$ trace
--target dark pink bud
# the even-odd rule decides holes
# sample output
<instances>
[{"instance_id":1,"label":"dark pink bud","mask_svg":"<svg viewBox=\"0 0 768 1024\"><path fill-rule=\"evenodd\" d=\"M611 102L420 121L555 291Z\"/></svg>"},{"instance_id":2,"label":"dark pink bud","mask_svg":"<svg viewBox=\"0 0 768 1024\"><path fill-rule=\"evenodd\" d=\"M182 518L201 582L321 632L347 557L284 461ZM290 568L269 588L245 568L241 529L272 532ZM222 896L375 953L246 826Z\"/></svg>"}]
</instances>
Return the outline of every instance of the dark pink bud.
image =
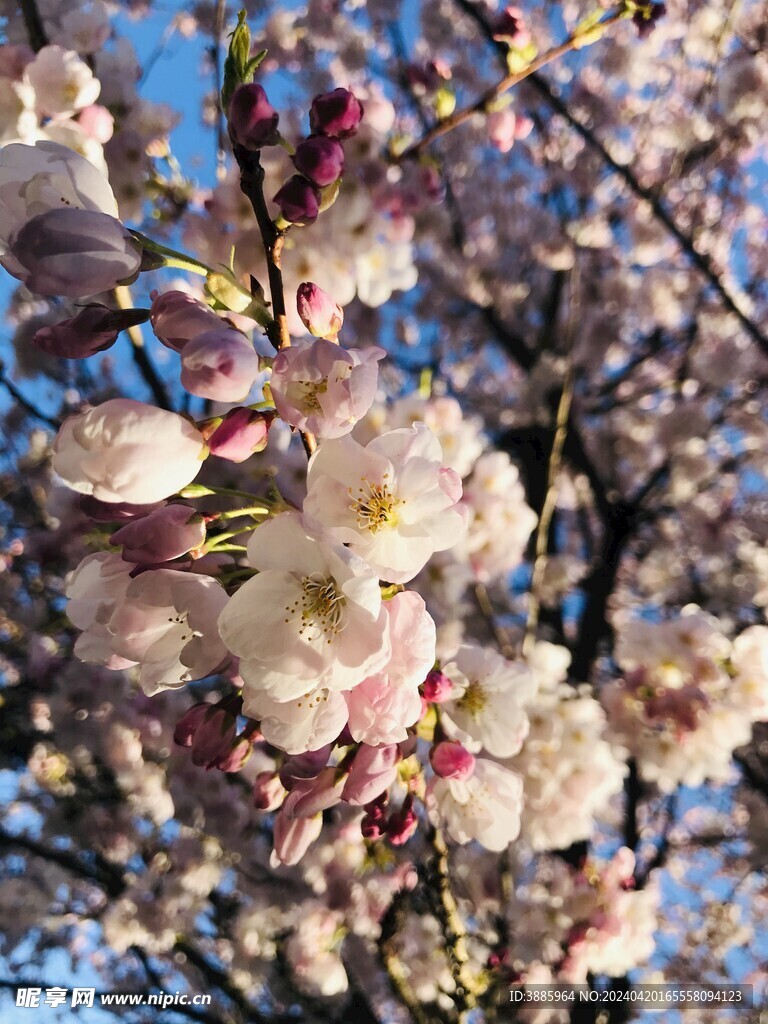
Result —
<instances>
[{"instance_id":1,"label":"dark pink bud","mask_svg":"<svg viewBox=\"0 0 768 1024\"><path fill-rule=\"evenodd\" d=\"M256 809L270 812L278 809L283 803L287 793L281 782L278 774L274 772L264 771L257 774L253 787L253 804Z\"/></svg>"},{"instance_id":2,"label":"dark pink bud","mask_svg":"<svg viewBox=\"0 0 768 1024\"><path fill-rule=\"evenodd\" d=\"M451 699L452 689L453 685L449 677L437 669L433 669L427 676L422 686L423 695L427 701L435 703L442 703Z\"/></svg>"},{"instance_id":3,"label":"dark pink bud","mask_svg":"<svg viewBox=\"0 0 768 1024\"><path fill-rule=\"evenodd\" d=\"M274 197L274 201L279 207L283 218L288 222L302 225L311 224L317 219L319 212L320 196L318 190L305 178L295 174L282 187Z\"/></svg>"},{"instance_id":4,"label":"dark pink bud","mask_svg":"<svg viewBox=\"0 0 768 1024\"><path fill-rule=\"evenodd\" d=\"M531 43L531 36L526 26L523 14L519 7L509 6L497 16L493 28L493 37L496 41L504 43L517 49L523 49Z\"/></svg>"},{"instance_id":5,"label":"dark pink bud","mask_svg":"<svg viewBox=\"0 0 768 1024\"><path fill-rule=\"evenodd\" d=\"M313 132L341 139L350 137L356 133L363 115L363 106L351 92L343 88L338 88L330 92L318 95L313 99L310 112L310 125Z\"/></svg>"},{"instance_id":6,"label":"dark pink bud","mask_svg":"<svg viewBox=\"0 0 768 1024\"><path fill-rule=\"evenodd\" d=\"M174 731L174 742L179 745L185 747L190 747L198 728L208 712L212 708L209 703L203 702L194 705L186 712L178 722Z\"/></svg>"},{"instance_id":7,"label":"dark pink bud","mask_svg":"<svg viewBox=\"0 0 768 1024\"><path fill-rule=\"evenodd\" d=\"M409 794L406 798L400 810L391 815L386 826L386 832L391 844L395 846L404 845L414 834L418 826L418 818L413 809L413 797Z\"/></svg>"},{"instance_id":8,"label":"dark pink bud","mask_svg":"<svg viewBox=\"0 0 768 1024\"><path fill-rule=\"evenodd\" d=\"M38 349L51 355L69 359L86 358L110 347L116 340L121 330L145 322L149 317L148 311L142 309L112 310L102 304L87 304L73 316L55 325L41 328L32 336L32 344Z\"/></svg>"},{"instance_id":9,"label":"dark pink bud","mask_svg":"<svg viewBox=\"0 0 768 1024\"><path fill-rule=\"evenodd\" d=\"M101 501L90 495L81 495L79 502L80 510L87 516L97 522L104 523L129 521L148 514L164 506L165 501L149 504L111 503Z\"/></svg>"},{"instance_id":10,"label":"dark pink bud","mask_svg":"<svg viewBox=\"0 0 768 1024\"><path fill-rule=\"evenodd\" d=\"M214 431L208 440L208 446L212 455L238 463L245 461L253 453L263 451L267 445L269 430L274 418L274 413L252 410L242 406L231 410L225 415L221 423Z\"/></svg>"},{"instance_id":11,"label":"dark pink bud","mask_svg":"<svg viewBox=\"0 0 768 1024\"><path fill-rule=\"evenodd\" d=\"M475 757L457 741L442 741L432 748L430 752L430 760L434 771L439 777L462 781L468 778L473 774L475 766Z\"/></svg>"},{"instance_id":12,"label":"dark pink bud","mask_svg":"<svg viewBox=\"0 0 768 1024\"><path fill-rule=\"evenodd\" d=\"M230 102L228 114L229 133L234 143L248 150L258 150L265 146L275 145L278 140L278 127L279 116L269 102L262 86L252 83L239 86L235 91Z\"/></svg>"},{"instance_id":13,"label":"dark pink bud","mask_svg":"<svg viewBox=\"0 0 768 1024\"><path fill-rule=\"evenodd\" d=\"M378 840L384 835L385 827L385 809L388 795L384 794L369 804L365 808L365 814L361 822L361 831L364 838L371 840Z\"/></svg>"},{"instance_id":14,"label":"dark pink bud","mask_svg":"<svg viewBox=\"0 0 768 1024\"><path fill-rule=\"evenodd\" d=\"M297 307L299 315L308 331L314 336L326 339L335 339L343 324L344 315L343 310L325 291L315 284L310 282L303 282L297 290Z\"/></svg>"},{"instance_id":15,"label":"dark pink bud","mask_svg":"<svg viewBox=\"0 0 768 1024\"><path fill-rule=\"evenodd\" d=\"M216 768L227 773L235 773L240 771L252 753L253 745L251 741L244 736L241 736L236 738L228 750L218 756L212 763L210 767Z\"/></svg>"},{"instance_id":16,"label":"dark pink bud","mask_svg":"<svg viewBox=\"0 0 768 1024\"><path fill-rule=\"evenodd\" d=\"M217 706L209 706L208 712L196 730L192 745L192 761L194 765L212 768L217 759L228 752L234 740L236 731L236 718Z\"/></svg>"},{"instance_id":17,"label":"dark pink bud","mask_svg":"<svg viewBox=\"0 0 768 1024\"><path fill-rule=\"evenodd\" d=\"M111 537L111 543L123 546L122 556L125 561L156 564L170 560L197 548L204 542L206 533L205 524L202 517L193 507L183 504L171 504L154 511L144 517L134 520L117 530Z\"/></svg>"},{"instance_id":18,"label":"dark pink bud","mask_svg":"<svg viewBox=\"0 0 768 1024\"><path fill-rule=\"evenodd\" d=\"M313 135L299 144L292 160L298 171L315 185L321 188L331 184L341 177L344 169L344 152L341 143L336 139L321 135Z\"/></svg>"}]
</instances>

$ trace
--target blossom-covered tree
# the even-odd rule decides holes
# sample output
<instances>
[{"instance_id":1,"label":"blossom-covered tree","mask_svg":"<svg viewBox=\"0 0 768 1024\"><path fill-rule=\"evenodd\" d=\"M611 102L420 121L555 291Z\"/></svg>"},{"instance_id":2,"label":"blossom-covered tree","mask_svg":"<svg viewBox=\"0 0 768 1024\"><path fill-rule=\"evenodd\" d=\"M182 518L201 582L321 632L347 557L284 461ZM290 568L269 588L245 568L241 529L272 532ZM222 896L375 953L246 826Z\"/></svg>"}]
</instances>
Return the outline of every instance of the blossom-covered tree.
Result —
<instances>
[{"instance_id":1,"label":"blossom-covered tree","mask_svg":"<svg viewBox=\"0 0 768 1024\"><path fill-rule=\"evenodd\" d=\"M768 345L765 7L757 0L539 4L520 9L486 0L334 0L182 3L6 0L0 55L0 244L7 328L3 361L2 668L4 803L0 826L3 1020L25 1007L20 990L96 985L94 1019L353 1024L581 1024L645 1018L627 995L631 982L760 982L766 966L766 828L768 821L768 496ZM608 1002L513 1007L511 986L583 983ZM159 41L142 68L134 44L161 26ZM198 54L200 78L181 79L180 53ZM697 1009L700 1020L731 1020L731 1008ZM148 98L149 76L164 77L164 103ZM159 1013L146 999L157 992L179 996ZM52 1002L51 1019L69 1020L75 1004ZM113 992L139 996L130 1007L100 1000Z\"/></svg>"}]
</instances>

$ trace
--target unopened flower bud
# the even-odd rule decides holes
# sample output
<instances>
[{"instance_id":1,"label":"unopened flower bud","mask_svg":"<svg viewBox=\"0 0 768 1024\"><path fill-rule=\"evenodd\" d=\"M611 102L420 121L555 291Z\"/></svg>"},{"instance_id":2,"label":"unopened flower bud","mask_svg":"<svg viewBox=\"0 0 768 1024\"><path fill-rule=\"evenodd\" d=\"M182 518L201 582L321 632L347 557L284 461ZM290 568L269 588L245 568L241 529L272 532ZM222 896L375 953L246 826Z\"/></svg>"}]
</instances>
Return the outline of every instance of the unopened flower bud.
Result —
<instances>
[{"instance_id":1,"label":"unopened flower bud","mask_svg":"<svg viewBox=\"0 0 768 1024\"><path fill-rule=\"evenodd\" d=\"M32 344L40 350L54 356L71 359L85 358L107 349L113 345L121 330L145 322L148 318L148 312L142 309L112 310L101 304L94 303L84 306L73 316L55 325L39 328L32 338Z\"/></svg>"},{"instance_id":2,"label":"unopened flower bud","mask_svg":"<svg viewBox=\"0 0 768 1024\"><path fill-rule=\"evenodd\" d=\"M354 757L342 794L343 800L356 806L365 805L386 792L395 780L397 773L397 766L402 756L396 743L377 747L361 744Z\"/></svg>"},{"instance_id":3,"label":"unopened flower bud","mask_svg":"<svg viewBox=\"0 0 768 1024\"><path fill-rule=\"evenodd\" d=\"M269 430L274 419L274 413L240 407L230 410L213 432L208 440L209 449L212 455L237 463L243 462L256 452L263 451L267 445Z\"/></svg>"},{"instance_id":4,"label":"unopened flower bud","mask_svg":"<svg viewBox=\"0 0 768 1024\"><path fill-rule=\"evenodd\" d=\"M386 826L386 833L392 846L403 846L414 834L418 826L418 818L413 808L413 796L408 794L400 810L391 815Z\"/></svg>"},{"instance_id":5,"label":"unopened flower bud","mask_svg":"<svg viewBox=\"0 0 768 1024\"><path fill-rule=\"evenodd\" d=\"M226 773L235 773L241 770L252 753L253 745L248 738L241 736L235 739L227 750L214 759L210 766Z\"/></svg>"},{"instance_id":6,"label":"unopened flower bud","mask_svg":"<svg viewBox=\"0 0 768 1024\"><path fill-rule=\"evenodd\" d=\"M312 135L298 145L293 160L296 169L314 184L321 188L329 185L342 176L344 168L344 153L342 145L337 139L322 135Z\"/></svg>"},{"instance_id":7,"label":"unopened flower bud","mask_svg":"<svg viewBox=\"0 0 768 1024\"><path fill-rule=\"evenodd\" d=\"M632 18L633 23L638 30L638 34L641 39L646 38L653 30L657 21L667 13L667 9L665 3L651 3L639 7L634 14Z\"/></svg>"},{"instance_id":8,"label":"unopened flower bud","mask_svg":"<svg viewBox=\"0 0 768 1024\"><path fill-rule=\"evenodd\" d=\"M427 701L435 703L442 703L450 699L453 685L449 677L436 668L430 671L422 685L422 691L424 696Z\"/></svg>"},{"instance_id":9,"label":"unopened flower bud","mask_svg":"<svg viewBox=\"0 0 768 1024\"><path fill-rule=\"evenodd\" d=\"M209 710L198 726L192 742L192 763L210 769L218 759L228 752L234 740L236 731L236 718L218 707L209 705Z\"/></svg>"},{"instance_id":10,"label":"unopened flower bud","mask_svg":"<svg viewBox=\"0 0 768 1024\"><path fill-rule=\"evenodd\" d=\"M335 302L325 291L315 284L310 282L303 282L297 290L297 307L300 318L307 329L313 336L328 339L335 339L343 324L344 316L342 307Z\"/></svg>"},{"instance_id":11,"label":"unopened flower bud","mask_svg":"<svg viewBox=\"0 0 768 1024\"><path fill-rule=\"evenodd\" d=\"M177 290L171 290L160 294L156 291L152 292L152 305L150 313L150 321L155 334L165 346L180 353L189 341L203 333L226 326L211 308L187 293Z\"/></svg>"},{"instance_id":12,"label":"unopened flower bud","mask_svg":"<svg viewBox=\"0 0 768 1024\"><path fill-rule=\"evenodd\" d=\"M244 335L220 322L218 327L200 334L185 345L181 354L181 384L187 391L196 396L222 402L235 402L243 400L249 393L259 372L259 358L251 343Z\"/></svg>"},{"instance_id":13,"label":"unopened flower bud","mask_svg":"<svg viewBox=\"0 0 768 1024\"><path fill-rule=\"evenodd\" d=\"M531 36L526 26L524 16L521 10L514 6L509 6L497 15L493 28L493 38L498 42L502 42L516 49L523 49L531 43Z\"/></svg>"},{"instance_id":14,"label":"unopened flower bud","mask_svg":"<svg viewBox=\"0 0 768 1024\"><path fill-rule=\"evenodd\" d=\"M365 814L361 822L361 832L364 838L371 840L379 840L384 834L386 825L385 818L385 809L387 801L386 795L382 795L365 807Z\"/></svg>"},{"instance_id":15,"label":"unopened flower bud","mask_svg":"<svg viewBox=\"0 0 768 1024\"><path fill-rule=\"evenodd\" d=\"M468 778L473 774L475 766L475 757L457 741L442 741L432 748L430 752L430 761L433 769L439 777L462 781Z\"/></svg>"},{"instance_id":16,"label":"unopened flower bud","mask_svg":"<svg viewBox=\"0 0 768 1024\"><path fill-rule=\"evenodd\" d=\"M174 731L174 743L184 747L190 747L198 729L211 707L210 703L202 702L194 705L179 719Z\"/></svg>"},{"instance_id":17,"label":"unopened flower bud","mask_svg":"<svg viewBox=\"0 0 768 1024\"><path fill-rule=\"evenodd\" d=\"M269 812L277 810L283 803L287 793L281 782L278 774L274 772L262 771L255 777L253 788L253 804L256 809Z\"/></svg>"},{"instance_id":18,"label":"unopened flower bud","mask_svg":"<svg viewBox=\"0 0 768 1024\"><path fill-rule=\"evenodd\" d=\"M356 133L363 115L363 106L348 89L338 88L330 92L318 95L313 99L310 112L310 124L313 132L341 139L350 137Z\"/></svg>"},{"instance_id":19,"label":"unopened flower bud","mask_svg":"<svg viewBox=\"0 0 768 1024\"><path fill-rule=\"evenodd\" d=\"M118 219L102 212L63 206L36 216L24 224L9 241L9 253L2 258L7 271L19 279L32 291L42 295L75 297L91 295L110 290L137 275L141 264L141 246Z\"/></svg>"},{"instance_id":20,"label":"unopened flower bud","mask_svg":"<svg viewBox=\"0 0 768 1024\"><path fill-rule=\"evenodd\" d=\"M111 544L123 545L122 558L128 562L156 564L168 561L200 546L205 541L206 529L202 516L191 506L180 504L169 504L139 519L135 519L119 529L111 536Z\"/></svg>"},{"instance_id":21,"label":"unopened flower bud","mask_svg":"<svg viewBox=\"0 0 768 1024\"><path fill-rule=\"evenodd\" d=\"M301 225L311 224L316 220L319 213L320 203L320 195L318 189L305 178L299 175L293 175L282 187L274 197L274 201L278 206L284 219L289 222Z\"/></svg>"},{"instance_id":22,"label":"unopened flower bud","mask_svg":"<svg viewBox=\"0 0 768 1024\"><path fill-rule=\"evenodd\" d=\"M229 105L228 116L229 131L233 142L248 150L258 150L266 146L276 145L278 138L278 127L279 116L270 103L262 86L252 83L239 86L234 93Z\"/></svg>"}]
</instances>

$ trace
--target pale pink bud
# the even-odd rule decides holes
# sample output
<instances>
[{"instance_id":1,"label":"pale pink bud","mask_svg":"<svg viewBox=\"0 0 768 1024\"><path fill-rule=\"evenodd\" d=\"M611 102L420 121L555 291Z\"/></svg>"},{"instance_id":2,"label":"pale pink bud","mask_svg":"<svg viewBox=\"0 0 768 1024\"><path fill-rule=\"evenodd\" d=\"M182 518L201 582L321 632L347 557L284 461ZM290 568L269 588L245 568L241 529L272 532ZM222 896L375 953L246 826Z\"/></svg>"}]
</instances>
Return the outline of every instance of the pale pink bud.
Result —
<instances>
[{"instance_id":1,"label":"pale pink bud","mask_svg":"<svg viewBox=\"0 0 768 1024\"><path fill-rule=\"evenodd\" d=\"M517 118L511 107L506 107L500 110L493 111L488 115L486 123L490 141L499 152L506 153L513 147L515 141L518 137L516 133Z\"/></svg>"},{"instance_id":2,"label":"pale pink bud","mask_svg":"<svg viewBox=\"0 0 768 1024\"><path fill-rule=\"evenodd\" d=\"M257 774L253 787L253 801L255 808L263 811L270 812L277 810L284 802L287 792L280 780L279 775L274 772L264 771Z\"/></svg>"},{"instance_id":3,"label":"pale pink bud","mask_svg":"<svg viewBox=\"0 0 768 1024\"><path fill-rule=\"evenodd\" d=\"M515 132L515 138L518 140L522 140L528 137L533 129L534 125L533 121L530 118L523 116L516 117Z\"/></svg>"},{"instance_id":4,"label":"pale pink bud","mask_svg":"<svg viewBox=\"0 0 768 1024\"><path fill-rule=\"evenodd\" d=\"M344 316L342 307L335 302L325 291L315 284L310 282L303 282L297 290L297 307L299 315L304 325L313 336L328 339L335 339L343 324Z\"/></svg>"},{"instance_id":5,"label":"pale pink bud","mask_svg":"<svg viewBox=\"0 0 768 1024\"><path fill-rule=\"evenodd\" d=\"M143 504L159 501L189 484L201 469L204 444L201 433L183 416L129 399L112 399L85 412L67 419L60 429L53 446L53 468L70 488L105 502Z\"/></svg>"},{"instance_id":6,"label":"pale pink bud","mask_svg":"<svg viewBox=\"0 0 768 1024\"><path fill-rule=\"evenodd\" d=\"M366 805L388 790L397 777L397 765L401 758L401 752L396 744L374 747L361 744L353 760L342 794L343 800L355 806Z\"/></svg>"},{"instance_id":7,"label":"pale pink bud","mask_svg":"<svg viewBox=\"0 0 768 1024\"><path fill-rule=\"evenodd\" d=\"M200 725L211 708L211 704L204 702L193 705L179 720L174 731L174 743L184 747L190 747Z\"/></svg>"},{"instance_id":8,"label":"pale pink bud","mask_svg":"<svg viewBox=\"0 0 768 1024\"><path fill-rule=\"evenodd\" d=\"M157 337L165 346L179 352L183 349L187 342L203 333L226 326L218 316L207 305L184 292L175 289L164 293L152 292L152 305L150 315L150 322Z\"/></svg>"},{"instance_id":9,"label":"pale pink bud","mask_svg":"<svg viewBox=\"0 0 768 1024\"><path fill-rule=\"evenodd\" d=\"M423 696L429 702L438 703L442 703L451 699L453 685L449 677L441 671L437 669L432 669L428 674L422 686Z\"/></svg>"},{"instance_id":10,"label":"pale pink bud","mask_svg":"<svg viewBox=\"0 0 768 1024\"><path fill-rule=\"evenodd\" d=\"M457 741L442 741L432 748L430 752L430 760L434 771L439 777L462 781L468 778L473 774L475 766L475 757Z\"/></svg>"},{"instance_id":11,"label":"pale pink bud","mask_svg":"<svg viewBox=\"0 0 768 1024\"><path fill-rule=\"evenodd\" d=\"M154 511L144 517L134 520L117 530L111 537L111 544L123 545L122 558L128 562L156 564L168 561L200 546L205 540L206 530L203 518L193 507L182 504L171 504Z\"/></svg>"},{"instance_id":12,"label":"pale pink bud","mask_svg":"<svg viewBox=\"0 0 768 1024\"><path fill-rule=\"evenodd\" d=\"M259 411L241 407L229 411L208 439L208 444L211 454L237 463L243 462L256 452L263 451L267 445L269 430L274 419L274 413Z\"/></svg>"},{"instance_id":13,"label":"pale pink bud","mask_svg":"<svg viewBox=\"0 0 768 1024\"><path fill-rule=\"evenodd\" d=\"M86 134L104 146L112 137L114 129L114 118L107 108L98 104L92 104L82 109L78 116L78 123Z\"/></svg>"},{"instance_id":14,"label":"pale pink bud","mask_svg":"<svg viewBox=\"0 0 768 1024\"><path fill-rule=\"evenodd\" d=\"M2 258L7 271L22 281L31 291L42 295L75 297L91 295L113 289L119 284L135 279L141 266L141 246L119 220L105 213L64 206L36 216L24 224L9 240L9 255Z\"/></svg>"},{"instance_id":15,"label":"pale pink bud","mask_svg":"<svg viewBox=\"0 0 768 1024\"><path fill-rule=\"evenodd\" d=\"M322 829L322 815L319 814L313 818L288 817L282 809L275 815L273 830L273 838L274 848L270 863L274 868L280 864L292 866L299 862L308 848L318 837Z\"/></svg>"},{"instance_id":16,"label":"pale pink bud","mask_svg":"<svg viewBox=\"0 0 768 1024\"><path fill-rule=\"evenodd\" d=\"M327 766L315 778L307 779L297 782L292 788L283 805L283 812L289 815L300 817L312 817L318 813L336 805L341 801L341 792L344 785L343 778L336 779L337 771L334 766Z\"/></svg>"},{"instance_id":17,"label":"pale pink bud","mask_svg":"<svg viewBox=\"0 0 768 1024\"><path fill-rule=\"evenodd\" d=\"M200 334L185 345L181 354L181 384L187 391L196 396L222 402L234 402L243 400L250 391L259 373L259 358L252 345L239 331L221 325L214 329Z\"/></svg>"}]
</instances>

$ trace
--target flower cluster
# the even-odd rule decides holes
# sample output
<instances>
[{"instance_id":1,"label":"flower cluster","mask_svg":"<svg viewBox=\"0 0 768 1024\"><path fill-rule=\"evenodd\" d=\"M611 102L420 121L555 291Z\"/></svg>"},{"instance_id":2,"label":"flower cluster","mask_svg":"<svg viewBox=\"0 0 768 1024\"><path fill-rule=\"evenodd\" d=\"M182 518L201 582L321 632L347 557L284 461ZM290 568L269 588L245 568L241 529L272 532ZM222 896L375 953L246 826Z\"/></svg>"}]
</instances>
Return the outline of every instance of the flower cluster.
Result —
<instances>
[{"instance_id":1,"label":"flower cluster","mask_svg":"<svg viewBox=\"0 0 768 1024\"><path fill-rule=\"evenodd\" d=\"M678 618L663 622L632 620L621 630L615 658L625 674L622 679L607 684L601 698L615 734L638 760L641 776L665 791L672 791L678 784L699 785L707 779L723 782L730 777L732 751L750 739L752 723L765 720L768 710L768 627L750 626L731 643L719 621L692 604L683 608Z\"/></svg>"}]
</instances>

